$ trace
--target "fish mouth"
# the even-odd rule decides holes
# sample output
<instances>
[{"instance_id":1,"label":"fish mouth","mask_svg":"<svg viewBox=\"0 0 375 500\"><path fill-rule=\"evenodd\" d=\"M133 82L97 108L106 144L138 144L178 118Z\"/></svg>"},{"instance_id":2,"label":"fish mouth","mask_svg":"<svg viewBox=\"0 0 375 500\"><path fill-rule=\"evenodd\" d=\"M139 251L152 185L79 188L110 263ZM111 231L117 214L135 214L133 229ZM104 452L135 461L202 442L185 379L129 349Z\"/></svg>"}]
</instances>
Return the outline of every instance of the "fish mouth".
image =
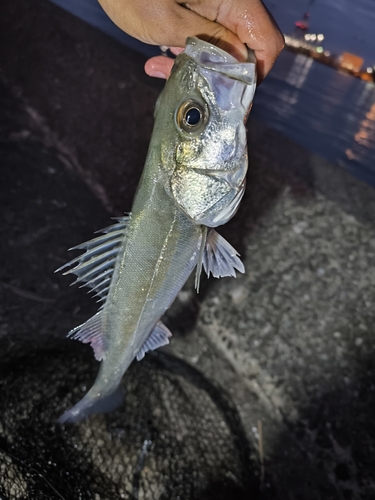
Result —
<instances>
[{"instance_id":1,"label":"fish mouth","mask_svg":"<svg viewBox=\"0 0 375 500\"><path fill-rule=\"evenodd\" d=\"M216 98L224 108L233 106L243 110L245 123L250 111L255 92L257 79L256 64L256 60L253 51L249 50L248 60L244 62L240 62L231 55L214 45L194 37L189 37L186 43L185 54L199 66L201 73L214 91Z\"/></svg>"},{"instance_id":2,"label":"fish mouth","mask_svg":"<svg viewBox=\"0 0 375 500\"><path fill-rule=\"evenodd\" d=\"M216 46L206 41L193 37L188 37L186 43L185 54L192 58L198 64L202 67L208 70L214 71L230 78L241 81L248 85L256 84L256 60L254 52L248 48L248 59L244 62L240 62L230 54Z\"/></svg>"}]
</instances>

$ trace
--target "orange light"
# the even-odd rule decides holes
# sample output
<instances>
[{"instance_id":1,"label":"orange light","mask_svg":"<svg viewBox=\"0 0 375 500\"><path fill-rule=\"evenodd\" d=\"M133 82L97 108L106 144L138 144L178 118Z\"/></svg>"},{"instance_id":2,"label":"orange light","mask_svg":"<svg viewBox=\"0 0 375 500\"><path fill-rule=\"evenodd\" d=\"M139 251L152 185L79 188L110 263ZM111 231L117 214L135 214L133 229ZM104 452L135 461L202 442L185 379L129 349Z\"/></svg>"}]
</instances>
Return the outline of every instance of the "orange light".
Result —
<instances>
[{"instance_id":1,"label":"orange light","mask_svg":"<svg viewBox=\"0 0 375 500\"><path fill-rule=\"evenodd\" d=\"M341 67L342 67L351 71L359 72L363 63L364 59L354 54L348 53L349 52L344 52L340 57L340 61Z\"/></svg>"}]
</instances>

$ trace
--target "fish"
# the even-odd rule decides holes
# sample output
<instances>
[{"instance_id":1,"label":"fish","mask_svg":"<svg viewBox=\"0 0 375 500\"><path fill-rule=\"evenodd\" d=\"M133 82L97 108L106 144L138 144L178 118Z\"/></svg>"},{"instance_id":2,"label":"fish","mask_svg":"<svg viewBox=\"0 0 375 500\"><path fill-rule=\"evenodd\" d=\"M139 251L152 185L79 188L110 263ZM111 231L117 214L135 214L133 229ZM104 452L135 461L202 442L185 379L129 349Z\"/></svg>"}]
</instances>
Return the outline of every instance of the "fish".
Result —
<instances>
[{"instance_id":1,"label":"fish","mask_svg":"<svg viewBox=\"0 0 375 500\"><path fill-rule=\"evenodd\" d=\"M251 107L256 86L256 61L251 51L247 62L240 62L228 53L209 42L190 36L186 42L185 51L177 56L170 76L156 103L154 114L155 121L145 164L130 212L119 218L99 236L72 249L86 251L57 270L77 276L76 282L88 287L102 303L97 313L83 324L73 329L67 336L91 344L96 359L101 362L98 375L92 387L82 399L58 419L60 423L77 422L100 410L105 402L115 395L124 374L134 359L141 360L147 352L169 344L171 333L160 319L172 303L195 268L195 286L198 292L202 269L214 277L236 276L236 271L244 273L245 269L238 252L214 229L230 220L236 212L244 193L248 163L246 129L245 124Z\"/></svg>"}]
</instances>

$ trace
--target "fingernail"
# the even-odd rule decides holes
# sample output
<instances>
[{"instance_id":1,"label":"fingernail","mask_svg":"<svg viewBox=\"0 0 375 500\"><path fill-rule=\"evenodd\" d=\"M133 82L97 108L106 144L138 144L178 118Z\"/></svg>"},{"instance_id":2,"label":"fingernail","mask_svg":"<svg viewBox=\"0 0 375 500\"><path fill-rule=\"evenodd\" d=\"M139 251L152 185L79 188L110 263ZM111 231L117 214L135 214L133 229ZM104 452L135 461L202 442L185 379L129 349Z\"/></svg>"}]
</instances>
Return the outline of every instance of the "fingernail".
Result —
<instances>
[{"instance_id":1,"label":"fingernail","mask_svg":"<svg viewBox=\"0 0 375 500\"><path fill-rule=\"evenodd\" d=\"M147 74L149 74L149 76L159 78L165 79L167 78L165 74L159 71L151 71Z\"/></svg>"},{"instance_id":2,"label":"fingernail","mask_svg":"<svg viewBox=\"0 0 375 500\"><path fill-rule=\"evenodd\" d=\"M170 47L171 52L175 55L177 56L178 55L182 53L185 49L181 47Z\"/></svg>"}]
</instances>

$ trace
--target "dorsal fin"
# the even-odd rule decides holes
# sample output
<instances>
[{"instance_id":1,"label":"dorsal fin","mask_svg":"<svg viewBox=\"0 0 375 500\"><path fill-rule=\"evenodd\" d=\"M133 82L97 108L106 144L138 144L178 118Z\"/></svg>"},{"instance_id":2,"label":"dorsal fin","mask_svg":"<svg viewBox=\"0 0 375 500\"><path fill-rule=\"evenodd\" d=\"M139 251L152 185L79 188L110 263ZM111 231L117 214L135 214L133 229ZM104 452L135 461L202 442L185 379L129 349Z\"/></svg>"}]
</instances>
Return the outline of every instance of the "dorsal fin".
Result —
<instances>
[{"instance_id":1,"label":"dorsal fin","mask_svg":"<svg viewBox=\"0 0 375 500\"><path fill-rule=\"evenodd\" d=\"M91 288L90 292L95 292L94 297L99 297L99 301L103 301L106 299L114 268L117 255L122 243L126 229L130 220L131 214L118 218L116 223L100 231L105 234L74 247L68 250L82 249L86 249L86 252L72 260L55 271L58 272L67 268L72 267L64 272L63 275L74 274L79 277L73 284L79 282L83 282L83 286Z\"/></svg>"},{"instance_id":2,"label":"dorsal fin","mask_svg":"<svg viewBox=\"0 0 375 500\"><path fill-rule=\"evenodd\" d=\"M236 270L244 274L245 269L237 251L220 235L213 229L210 229L207 236L205 250L203 256L203 266L208 276L211 274L216 278L229 276L236 277Z\"/></svg>"},{"instance_id":3,"label":"dorsal fin","mask_svg":"<svg viewBox=\"0 0 375 500\"><path fill-rule=\"evenodd\" d=\"M146 352L150 351L169 344L169 337L172 335L169 329L160 321L159 321L155 327L149 335L146 341L138 352L136 357L138 361L144 358Z\"/></svg>"}]
</instances>

